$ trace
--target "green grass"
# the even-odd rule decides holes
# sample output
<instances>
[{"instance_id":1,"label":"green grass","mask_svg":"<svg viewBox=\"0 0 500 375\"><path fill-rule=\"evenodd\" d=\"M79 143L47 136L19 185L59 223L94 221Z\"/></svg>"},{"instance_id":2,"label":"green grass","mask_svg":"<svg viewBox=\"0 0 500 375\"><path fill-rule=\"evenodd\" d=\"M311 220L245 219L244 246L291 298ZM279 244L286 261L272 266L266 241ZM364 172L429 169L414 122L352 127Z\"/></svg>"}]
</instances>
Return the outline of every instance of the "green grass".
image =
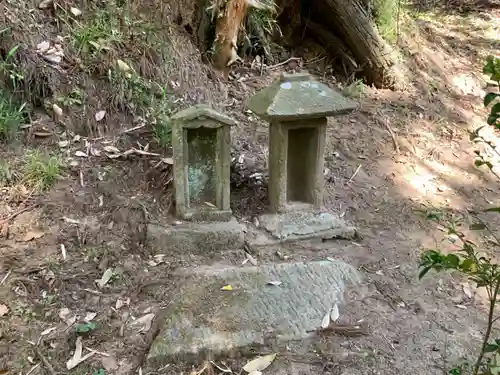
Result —
<instances>
[{"instance_id":1,"label":"green grass","mask_svg":"<svg viewBox=\"0 0 500 375\"><path fill-rule=\"evenodd\" d=\"M51 156L43 154L38 151L32 151L27 154L24 159L22 183L38 192L42 192L47 190L53 186L61 177L62 169L62 164L60 160L57 156Z\"/></svg>"},{"instance_id":2,"label":"green grass","mask_svg":"<svg viewBox=\"0 0 500 375\"><path fill-rule=\"evenodd\" d=\"M0 187L7 186L11 185L13 183L14 179L14 174L10 166L6 161L2 160L1 162L0 160Z\"/></svg>"},{"instance_id":3,"label":"green grass","mask_svg":"<svg viewBox=\"0 0 500 375\"><path fill-rule=\"evenodd\" d=\"M4 90L0 89L0 141L8 141L13 139L18 131L21 125L25 123L26 112L25 105L19 105L14 101L12 96Z\"/></svg>"},{"instance_id":4,"label":"green grass","mask_svg":"<svg viewBox=\"0 0 500 375\"><path fill-rule=\"evenodd\" d=\"M376 24L381 35L386 41L391 42L395 42L397 38L398 9L401 5L401 0L374 0L373 7L373 12Z\"/></svg>"}]
</instances>

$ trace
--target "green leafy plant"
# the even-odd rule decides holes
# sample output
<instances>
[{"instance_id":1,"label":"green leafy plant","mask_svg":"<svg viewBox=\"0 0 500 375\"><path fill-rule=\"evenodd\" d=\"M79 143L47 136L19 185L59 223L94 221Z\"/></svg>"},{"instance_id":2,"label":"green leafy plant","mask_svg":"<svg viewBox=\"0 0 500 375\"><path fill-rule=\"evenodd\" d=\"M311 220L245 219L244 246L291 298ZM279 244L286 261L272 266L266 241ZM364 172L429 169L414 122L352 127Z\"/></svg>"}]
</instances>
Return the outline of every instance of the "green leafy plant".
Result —
<instances>
[{"instance_id":1,"label":"green leafy plant","mask_svg":"<svg viewBox=\"0 0 500 375\"><path fill-rule=\"evenodd\" d=\"M488 299L488 309L487 324L479 353L473 365L466 363L461 364L448 371L453 375L500 375L500 339L491 339L493 325L500 317L496 312L497 302L499 302L500 286L500 266L489 257L483 249L479 249L477 244L468 239L461 229L463 223L461 219L454 216L448 217L437 212L429 211L424 211L426 218L440 223L447 231L448 237L454 243L459 245L458 250L450 253L444 253L438 249L427 249L422 253L419 265L419 279L423 278L429 271L433 270L438 272L446 270L454 270L466 277L479 288L485 288ZM500 248L500 240L486 222L480 218L477 213L471 213L476 221L468 227L473 231L484 231L490 236L488 243L496 248ZM484 67L484 73L489 74L492 81L496 82L497 88L500 82L500 59L489 56ZM492 106L487 122L490 125L499 128L500 110L500 102ZM475 142L483 141L498 153L493 145L478 134L482 127L471 133L471 140ZM484 105L488 106L498 99L500 94L491 92L484 97ZM493 167L492 163L484 159L479 151L475 153L480 158L475 161L475 166L487 165L491 171ZM500 213L500 206L483 210L482 214L493 213Z\"/></svg>"},{"instance_id":2,"label":"green leafy plant","mask_svg":"<svg viewBox=\"0 0 500 375\"><path fill-rule=\"evenodd\" d=\"M15 135L19 128L25 121L26 115L26 104L18 105L10 94L6 91L0 88L0 140L7 141L12 139Z\"/></svg>"},{"instance_id":3,"label":"green leafy plant","mask_svg":"<svg viewBox=\"0 0 500 375\"><path fill-rule=\"evenodd\" d=\"M14 61L14 56L18 49L20 45L16 45L9 50L4 60L0 62L0 71L8 77L9 77L12 88L15 89L19 86L18 85L24 78Z\"/></svg>"},{"instance_id":4,"label":"green leafy plant","mask_svg":"<svg viewBox=\"0 0 500 375\"><path fill-rule=\"evenodd\" d=\"M489 75L496 92L490 92L485 95L483 102L485 107L491 106L490 112L487 118L487 124L494 127L496 129L500 129L500 104L499 100L500 96L499 90L500 86L500 59L491 55L487 57L486 62L483 68L483 73ZM470 140L476 143L482 143L488 145L490 150L498 156L500 157L500 153L493 142L481 135L481 131L486 126L482 126L470 132ZM493 163L478 150L475 151L476 157L474 162L477 167L485 165L490 169L490 171L499 177L495 171Z\"/></svg>"},{"instance_id":5,"label":"green leafy plant","mask_svg":"<svg viewBox=\"0 0 500 375\"><path fill-rule=\"evenodd\" d=\"M33 189L37 192L45 191L54 185L61 176L62 164L60 160L57 156L53 156L44 155L38 151L28 152L24 161L22 183Z\"/></svg>"},{"instance_id":6,"label":"green leafy plant","mask_svg":"<svg viewBox=\"0 0 500 375\"><path fill-rule=\"evenodd\" d=\"M437 249L428 249L421 255L419 279L423 278L430 270L440 271L449 270L455 270L466 276L478 288L485 287L488 298L488 316L486 330L480 352L472 369L472 375L487 375L500 373L500 339L490 343L491 332L494 322L500 317L494 314L500 291L500 265L494 262L482 252L477 250L477 244L467 239L465 235L460 229L463 224L460 219L453 218L436 219L447 231L448 236L461 245L458 251L445 254ZM476 223L470 225L468 229L478 231L485 230L495 239L488 242L500 248L500 241L493 232L476 214ZM466 365L454 369L449 373L459 375L466 374ZM486 210L484 212L500 212L500 206Z\"/></svg>"},{"instance_id":7,"label":"green leafy plant","mask_svg":"<svg viewBox=\"0 0 500 375\"><path fill-rule=\"evenodd\" d=\"M86 323L78 324L75 329L77 333L88 333L97 329L97 324L93 322L90 322Z\"/></svg>"}]
</instances>

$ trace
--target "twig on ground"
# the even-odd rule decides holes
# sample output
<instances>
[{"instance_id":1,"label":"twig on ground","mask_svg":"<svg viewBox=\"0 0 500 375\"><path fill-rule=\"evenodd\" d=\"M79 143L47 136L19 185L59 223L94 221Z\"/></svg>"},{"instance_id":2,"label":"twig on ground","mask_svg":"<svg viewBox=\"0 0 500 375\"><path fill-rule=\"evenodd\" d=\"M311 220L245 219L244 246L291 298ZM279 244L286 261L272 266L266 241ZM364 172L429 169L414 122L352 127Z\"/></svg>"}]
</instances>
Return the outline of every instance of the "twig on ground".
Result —
<instances>
[{"instance_id":1,"label":"twig on ground","mask_svg":"<svg viewBox=\"0 0 500 375\"><path fill-rule=\"evenodd\" d=\"M351 177L348 181L348 183L352 182L353 180L360 170L362 166L362 164L360 164L355 171Z\"/></svg>"},{"instance_id":2,"label":"twig on ground","mask_svg":"<svg viewBox=\"0 0 500 375\"><path fill-rule=\"evenodd\" d=\"M332 324L325 328L320 328L312 330L307 331L307 333L315 333L320 334L330 333L344 336L353 337L366 335L370 335L369 334L368 326L364 323L358 324Z\"/></svg>"},{"instance_id":3,"label":"twig on ground","mask_svg":"<svg viewBox=\"0 0 500 375\"><path fill-rule=\"evenodd\" d=\"M9 270L5 276L4 276L0 282L0 285L3 285L4 283L10 275L12 271L10 268Z\"/></svg>"},{"instance_id":4,"label":"twig on ground","mask_svg":"<svg viewBox=\"0 0 500 375\"><path fill-rule=\"evenodd\" d=\"M400 150L398 142L396 136L394 132L390 126L387 120L387 119L384 121L382 121L376 118L376 122L380 123L385 126L385 127L391 136L394 146L395 149L397 153L400 153Z\"/></svg>"},{"instance_id":5,"label":"twig on ground","mask_svg":"<svg viewBox=\"0 0 500 375\"><path fill-rule=\"evenodd\" d=\"M122 134L129 133L134 131L145 127L145 124L141 124L143 125L139 125L125 130L121 132Z\"/></svg>"},{"instance_id":6,"label":"twig on ground","mask_svg":"<svg viewBox=\"0 0 500 375\"><path fill-rule=\"evenodd\" d=\"M12 214L1 220L0 221L0 225L2 225L12 220L21 214L30 210L38 206L39 204L40 203L36 203L32 205L31 205L20 210Z\"/></svg>"},{"instance_id":7,"label":"twig on ground","mask_svg":"<svg viewBox=\"0 0 500 375\"><path fill-rule=\"evenodd\" d=\"M56 371L54 369L50 363L47 359L42 353L39 347L35 346L34 349L37 355L43 364L47 369L50 373L52 375L57 375Z\"/></svg>"},{"instance_id":8,"label":"twig on ground","mask_svg":"<svg viewBox=\"0 0 500 375\"><path fill-rule=\"evenodd\" d=\"M286 60L277 64L273 65L268 67L268 69L273 69L284 65L290 62L291 61L299 61L302 59L298 57L291 57Z\"/></svg>"}]
</instances>

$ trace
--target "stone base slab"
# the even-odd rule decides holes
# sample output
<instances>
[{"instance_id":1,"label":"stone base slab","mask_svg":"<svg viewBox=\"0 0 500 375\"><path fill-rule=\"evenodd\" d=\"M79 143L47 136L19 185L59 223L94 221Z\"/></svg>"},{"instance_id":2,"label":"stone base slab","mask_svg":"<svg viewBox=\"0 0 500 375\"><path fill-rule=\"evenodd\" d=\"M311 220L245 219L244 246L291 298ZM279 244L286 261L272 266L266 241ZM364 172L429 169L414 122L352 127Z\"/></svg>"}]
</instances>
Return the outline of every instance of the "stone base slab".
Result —
<instances>
[{"instance_id":1,"label":"stone base slab","mask_svg":"<svg viewBox=\"0 0 500 375\"><path fill-rule=\"evenodd\" d=\"M170 225L148 224L148 244L153 250L165 251L167 248L169 252L180 253L197 253L218 252L238 249L242 249L244 245L246 226L240 223L233 217L230 221L224 222L188 222L177 225Z\"/></svg>"},{"instance_id":2,"label":"stone base slab","mask_svg":"<svg viewBox=\"0 0 500 375\"><path fill-rule=\"evenodd\" d=\"M264 214L259 217L260 228L265 230L269 235L270 239L267 243L263 240L263 236L256 236L260 238L254 241L263 243L260 245L269 245L278 242L285 242L310 239L319 238L337 238L354 239L357 234L356 228L346 224L344 220L335 214L324 212L292 212L273 214Z\"/></svg>"},{"instance_id":3,"label":"stone base slab","mask_svg":"<svg viewBox=\"0 0 500 375\"><path fill-rule=\"evenodd\" d=\"M153 344L148 356L148 365L153 367L165 364L172 360L192 358L197 355L218 355L238 348L268 345L270 341L276 344L308 337L312 331L320 328L323 317L334 305L342 302L345 289L349 283L357 283L361 280L355 268L341 261L318 261L307 263L287 263L242 267L203 267L186 271L187 279L183 282L179 296L167 311L165 324Z\"/></svg>"}]
</instances>

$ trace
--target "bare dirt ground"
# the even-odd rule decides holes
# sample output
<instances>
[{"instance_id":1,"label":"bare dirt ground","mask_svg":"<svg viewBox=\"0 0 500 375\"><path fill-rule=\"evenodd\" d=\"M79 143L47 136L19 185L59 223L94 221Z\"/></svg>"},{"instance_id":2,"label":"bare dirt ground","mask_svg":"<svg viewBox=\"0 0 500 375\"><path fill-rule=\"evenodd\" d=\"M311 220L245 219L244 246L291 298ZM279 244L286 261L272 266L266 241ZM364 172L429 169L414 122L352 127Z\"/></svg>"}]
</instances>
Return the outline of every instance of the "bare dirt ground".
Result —
<instances>
[{"instance_id":1,"label":"bare dirt ground","mask_svg":"<svg viewBox=\"0 0 500 375\"><path fill-rule=\"evenodd\" d=\"M490 10L482 14L421 16L400 42L412 77L406 91L394 92L365 88L360 94L361 110L331 122L327 152L327 207L340 212L358 227L363 238L358 242L326 242L319 247L297 246L283 248L290 261L320 259L328 256L343 259L358 267L366 281L341 310L341 319L349 322L366 321L371 334L361 337L325 337L314 343L291 343L289 352L279 356L268 373L283 374L440 374L462 357L472 358L485 327L484 303L481 292L468 297L460 280L444 275L417 281L418 257L423 247L453 247L441 241L445 234L419 217L414 209L430 209L451 212L469 219L468 209L498 205L498 182L490 172L473 167L473 146L466 131L483 124L485 117L482 100L485 81L480 73L485 55L498 49L498 15ZM39 147L73 157L78 163L68 164L56 185L45 194L33 195L21 184L3 186L0 205L0 373L19 374L133 374L140 370L155 324L151 319L174 298L189 298L175 294L177 280L170 278L173 269L217 262L242 262L244 253L196 255L152 254L146 245L146 222L167 220L170 206L170 165L157 156L134 155L115 159L108 158L102 148L113 145L123 150L147 144L152 134L143 128L113 136L83 137L73 134L69 151L58 146L59 138L30 135L29 148ZM249 220L265 206L265 185L248 176L260 172L265 177L267 128L245 111L244 101L256 90L279 76L278 69L259 77L258 70L246 69L253 74L244 82L234 81L223 89L223 100L217 103L241 123L235 134L234 155L242 164L234 167L233 208L240 218ZM69 372L65 364L73 355L77 339L75 327L83 337L84 354L95 349L95 354ZM1 156L15 170L27 147L3 146ZM153 372L178 374L190 372L189 366L179 363ZM261 263L281 261L272 252L257 255ZM101 289L95 284L110 267L114 274ZM238 373L242 359L228 359L228 364ZM76 151L84 152L87 156L74 156ZM134 127L123 124L122 130Z\"/></svg>"}]
</instances>

